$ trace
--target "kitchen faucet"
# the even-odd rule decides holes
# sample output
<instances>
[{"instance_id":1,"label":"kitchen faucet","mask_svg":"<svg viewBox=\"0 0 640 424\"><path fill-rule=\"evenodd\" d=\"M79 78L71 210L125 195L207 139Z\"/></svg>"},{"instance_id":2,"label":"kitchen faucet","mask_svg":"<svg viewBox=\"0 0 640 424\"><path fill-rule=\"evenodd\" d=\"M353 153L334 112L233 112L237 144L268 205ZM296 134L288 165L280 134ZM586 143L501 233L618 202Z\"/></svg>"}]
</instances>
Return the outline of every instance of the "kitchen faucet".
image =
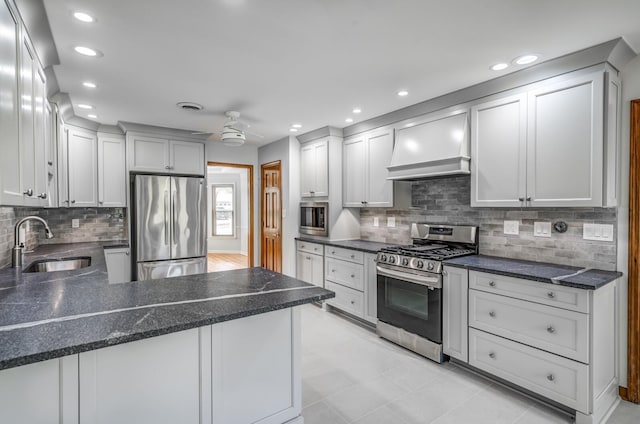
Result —
<instances>
[{"instance_id":1,"label":"kitchen faucet","mask_svg":"<svg viewBox=\"0 0 640 424\"><path fill-rule=\"evenodd\" d=\"M35 220L41 222L44 226L46 236L49 240L54 237L46 221L40 217L36 216L28 216L21 219L17 222L15 226L14 233L15 244L12 250L12 267L16 268L18 267L22 267L23 261L23 257L24 241L20 240L19 230L22 224L27 221L31 220Z\"/></svg>"}]
</instances>

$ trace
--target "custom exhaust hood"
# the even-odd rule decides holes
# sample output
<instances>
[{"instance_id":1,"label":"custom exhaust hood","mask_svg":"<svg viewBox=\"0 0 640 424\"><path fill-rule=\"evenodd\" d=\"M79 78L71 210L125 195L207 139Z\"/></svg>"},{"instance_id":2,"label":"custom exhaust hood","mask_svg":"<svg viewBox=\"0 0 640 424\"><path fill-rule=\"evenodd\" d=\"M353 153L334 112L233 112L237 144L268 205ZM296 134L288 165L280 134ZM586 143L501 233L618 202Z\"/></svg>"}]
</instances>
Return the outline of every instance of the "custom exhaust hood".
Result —
<instances>
[{"instance_id":1,"label":"custom exhaust hood","mask_svg":"<svg viewBox=\"0 0 640 424\"><path fill-rule=\"evenodd\" d=\"M469 125L468 121L469 113L467 109L444 115L431 115L428 119L415 122L409 122L396 129L395 138L395 143L390 165L388 167L388 180L414 180L449 175L470 174L470 163Z\"/></svg>"}]
</instances>

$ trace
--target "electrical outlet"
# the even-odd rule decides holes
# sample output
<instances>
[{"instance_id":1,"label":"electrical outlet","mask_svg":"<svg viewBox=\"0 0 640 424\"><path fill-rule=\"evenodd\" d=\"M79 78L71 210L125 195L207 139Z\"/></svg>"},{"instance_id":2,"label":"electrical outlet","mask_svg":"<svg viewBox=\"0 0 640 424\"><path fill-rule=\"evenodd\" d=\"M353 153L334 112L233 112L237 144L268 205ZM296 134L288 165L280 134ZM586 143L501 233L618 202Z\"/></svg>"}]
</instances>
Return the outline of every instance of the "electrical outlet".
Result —
<instances>
[{"instance_id":1,"label":"electrical outlet","mask_svg":"<svg viewBox=\"0 0 640 424\"><path fill-rule=\"evenodd\" d=\"M374 217L373 220L373 226L375 227L379 227L379 217Z\"/></svg>"},{"instance_id":2,"label":"electrical outlet","mask_svg":"<svg viewBox=\"0 0 640 424\"><path fill-rule=\"evenodd\" d=\"M504 221L504 231L503 231L505 235L519 235L519 221Z\"/></svg>"},{"instance_id":3,"label":"electrical outlet","mask_svg":"<svg viewBox=\"0 0 640 424\"><path fill-rule=\"evenodd\" d=\"M551 223L549 222L534 222L534 234L533 232L534 237L551 237Z\"/></svg>"},{"instance_id":4,"label":"electrical outlet","mask_svg":"<svg viewBox=\"0 0 640 424\"><path fill-rule=\"evenodd\" d=\"M79 228L79 219L72 219L72 228Z\"/></svg>"},{"instance_id":5,"label":"electrical outlet","mask_svg":"<svg viewBox=\"0 0 640 424\"><path fill-rule=\"evenodd\" d=\"M602 241L613 241L613 224L593 224L585 223L583 227L583 239L587 240Z\"/></svg>"},{"instance_id":6,"label":"electrical outlet","mask_svg":"<svg viewBox=\"0 0 640 424\"><path fill-rule=\"evenodd\" d=\"M391 216L392 217L387 217L387 227L394 227L396 226L396 222L395 217Z\"/></svg>"}]
</instances>

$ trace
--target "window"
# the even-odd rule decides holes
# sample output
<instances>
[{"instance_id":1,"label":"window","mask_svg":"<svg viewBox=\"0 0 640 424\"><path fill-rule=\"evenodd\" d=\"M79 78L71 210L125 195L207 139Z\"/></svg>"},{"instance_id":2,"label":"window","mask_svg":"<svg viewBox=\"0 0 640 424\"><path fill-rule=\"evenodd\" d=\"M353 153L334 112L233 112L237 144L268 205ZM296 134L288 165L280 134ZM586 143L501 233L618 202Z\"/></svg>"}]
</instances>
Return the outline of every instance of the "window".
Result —
<instances>
[{"instance_id":1,"label":"window","mask_svg":"<svg viewBox=\"0 0 640 424\"><path fill-rule=\"evenodd\" d=\"M235 236L235 188L233 184L214 184L212 187L213 205L212 218L212 236Z\"/></svg>"}]
</instances>

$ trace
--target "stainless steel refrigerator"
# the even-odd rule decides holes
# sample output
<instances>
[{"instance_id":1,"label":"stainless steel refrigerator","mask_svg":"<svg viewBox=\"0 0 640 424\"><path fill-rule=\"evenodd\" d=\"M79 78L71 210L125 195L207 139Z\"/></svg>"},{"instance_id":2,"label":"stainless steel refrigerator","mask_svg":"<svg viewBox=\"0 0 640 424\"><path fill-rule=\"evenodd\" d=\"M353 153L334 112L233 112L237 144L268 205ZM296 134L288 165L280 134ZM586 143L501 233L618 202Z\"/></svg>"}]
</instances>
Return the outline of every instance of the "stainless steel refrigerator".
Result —
<instances>
[{"instance_id":1,"label":"stainless steel refrigerator","mask_svg":"<svg viewBox=\"0 0 640 424\"><path fill-rule=\"evenodd\" d=\"M207 265L206 252L206 183L203 177L184 177L157 175L133 175L131 191L133 208L132 213L132 241L134 280L145 280L200 273L206 272Z\"/></svg>"}]
</instances>

